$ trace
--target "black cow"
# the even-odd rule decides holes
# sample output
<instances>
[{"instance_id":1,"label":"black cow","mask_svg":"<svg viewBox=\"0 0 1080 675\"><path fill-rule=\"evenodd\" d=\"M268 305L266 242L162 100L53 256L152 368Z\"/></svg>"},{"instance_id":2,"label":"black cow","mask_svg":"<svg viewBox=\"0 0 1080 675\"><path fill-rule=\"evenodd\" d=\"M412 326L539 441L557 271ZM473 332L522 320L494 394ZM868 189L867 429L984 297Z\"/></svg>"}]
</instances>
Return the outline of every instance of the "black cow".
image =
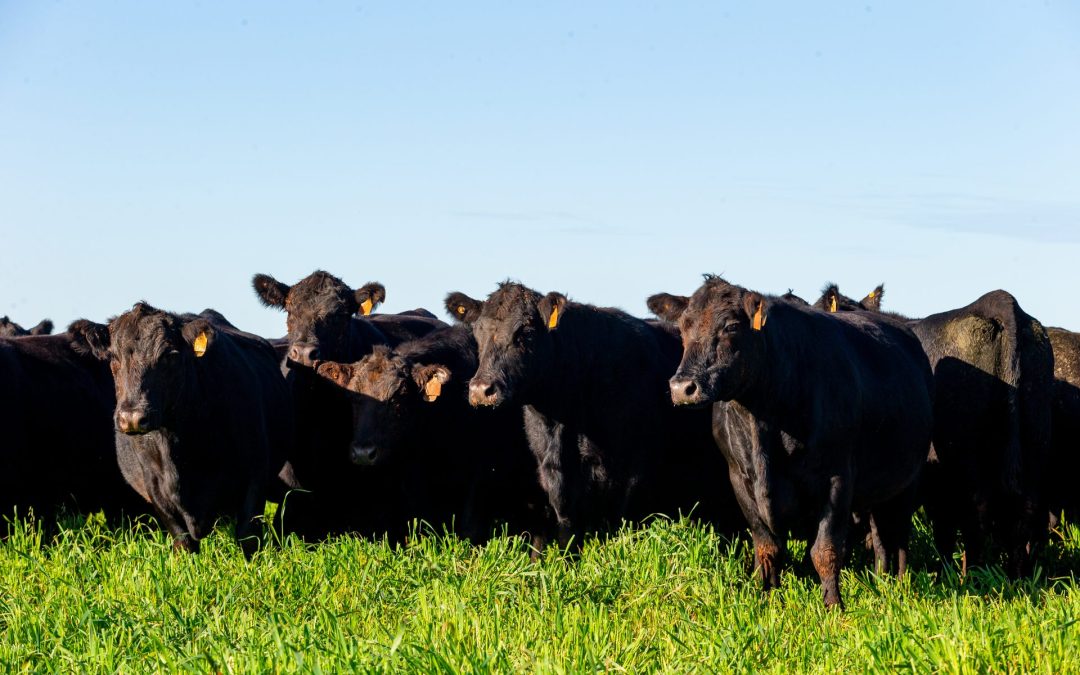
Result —
<instances>
[{"instance_id":1,"label":"black cow","mask_svg":"<svg viewBox=\"0 0 1080 675\"><path fill-rule=\"evenodd\" d=\"M1008 570L1014 577L1029 573L1036 548L1046 540L1047 497L1043 483L1051 446L1054 358L1045 328L1021 308L1013 295L997 289L961 308L915 320L888 312L881 313L911 328L919 339L935 373L935 418L934 441L924 478L923 502L933 525L939 555L952 557L958 528L965 543L964 568L986 562L985 540L992 536L1008 553ZM842 295L834 284L827 287L816 305L829 311L880 310L884 289L880 285L860 302Z\"/></svg>"},{"instance_id":2,"label":"black cow","mask_svg":"<svg viewBox=\"0 0 1080 675\"><path fill-rule=\"evenodd\" d=\"M557 292L543 295L518 283L504 282L483 302L459 293L450 293L445 303L450 314L471 327L479 348L479 364L469 384L469 402L476 407L525 406L526 433L556 522L558 541L565 546L572 538L579 546L584 535L656 513L674 514L697 507L696 516L710 519L725 530L738 526L730 491L719 460L709 438L706 411L676 411L667 398L665 382L679 360L681 348L673 330L632 317L623 311L573 302Z\"/></svg>"},{"instance_id":3,"label":"black cow","mask_svg":"<svg viewBox=\"0 0 1080 675\"><path fill-rule=\"evenodd\" d=\"M47 526L60 508L91 513L102 509L109 519L146 512L134 492L125 483L116 460L112 416L115 403L112 380L108 368L74 342L72 333L0 340L0 463L0 516L7 517L15 510L24 515L31 509Z\"/></svg>"},{"instance_id":4,"label":"black cow","mask_svg":"<svg viewBox=\"0 0 1080 675\"><path fill-rule=\"evenodd\" d=\"M699 405L712 402L714 438L728 462L730 479L754 538L756 567L766 589L777 587L788 532L811 539L811 558L821 580L825 605L841 604L839 579L852 512L869 512L879 568L896 559L899 573L903 573L917 477L927 455L931 433L931 372L926 358L912 332L870 312L831 315L795 302L761 295L707 274L704 284L690 297L661 294L648 299L650 310L679 326L684 346L683 358L670 382L671 399L678 405Z\"/></svg>"},{"instance_id":5,"label":"black cow","mask_svg":"<svg viewBox=\"0 0 1080 675\"><path fill-rule=\"evenodd\" d=\"M352 392L354 431L350 458L359 466L392 467L402 487L403 511L408 518L419 518L436 526L455 524L459 533L476 542L490 536L500 522L512 532L527 531L541 537L545 530L543 515L547 502L536 477L536 464L527 446L520 409L507 407L494 411L472 409L467 402L466 387L477 367L477 349L470 330L454 325L392 348L381 346L355 363L319 362L316 372Z\"/></svg>"},{"instance_id":6,"label":"black cow","mask_svg":"<svg viewBox=\"0 0 1080 675\"><path fill-rule=\"evenodd\" d=\"M372 315L372 310L385 299L385 287L374 282L353 290L340 279L323 271L316 271L291 287L263 273L253 277L253 286L262 304L287 311L288 346L282 366L295 404L296 444L290 463L302 490L289 495L280 512L283 529L309 539L320 539L331 534L351 531L377 536L402 518L379 507L394 502L393 486L380 471L362 471L348 460L353 428L351 404L345 392L315 374L311 367L317 359L347 363L357 361L378 345L393 346L446 326L421 309L396 315Z\"/></svg>"},{"instance_id":7,"label":"black cow","mask_svg":"<svg viewBox=\"0 0 1080 675\"><path fill-rule=\"evenodd\" d=\"M1052 419L1053 429L1053 441L1047 487L1047 495L1051 511L1051 527L1056 527L1061 513L1072 523L1077 523L1080 518L1080 490L1076 490L1076 481L1080 473L1080 334L1060 328L1049 327L1047 331L1052 347L1054 359L1054 398Z\"/></svg>"},{"instance_id":8,"label":"black cow","mask_svg":"<svg viewBox=\"0 0 1080 675\"><path fill-rule=\"evenodd\" d=\"M20 337L34 335L50 335L53 330L53 322L48 319L44 319L36 325L29 329L25 329L20 325L10 320L8 316L4 316L0 318L0 338Z\"/></svg>"},{"instance_id":9,"label":"black cow","mask_svg":"<svg viewBox=\"0 0 1080 675\"><path fill-rule=\"evenodd\" d=\"M195 552L219 515L236 516L236 538L248 559L257 548L265 502L285 462L293 437L291 401L272 348L264 339L238 330L218 313L208 309L198 315L168 313L141 302L106 325L82 323L80 337L94 354L108 362L114 377L117 403L115 413L117 458L127 482L154 508L165 529L174 537L174 547Z\"/></svg>"}]
</instances>

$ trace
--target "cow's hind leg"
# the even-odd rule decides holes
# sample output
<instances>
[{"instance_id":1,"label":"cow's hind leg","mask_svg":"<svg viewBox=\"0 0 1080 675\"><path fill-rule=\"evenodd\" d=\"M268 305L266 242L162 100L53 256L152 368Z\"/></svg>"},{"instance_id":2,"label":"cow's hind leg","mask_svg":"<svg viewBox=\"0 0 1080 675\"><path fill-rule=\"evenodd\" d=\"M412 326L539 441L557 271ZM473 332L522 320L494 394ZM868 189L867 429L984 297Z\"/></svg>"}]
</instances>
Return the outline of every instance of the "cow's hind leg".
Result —
<instances>
[{"instance_id":1,"label":"cow's hind leg","mask_svg":"<svg viewBox=\"0 0 1080 675\"><path fill-rule=\"evenodd\" d=\"M851 518L851 494L850 483L844 476L835 475L830 478L829 498L819 524L817 534L811 549L811 557L821 582L824 603L826 607L843 606L840 590L840 574L844 559L848 528Z\"/></svg>"},{"instance_id":2,"label":"cow's hind leg","mask_svg":"<svg viewBox=\"0 0 1080 675\"><path fill-rule=\"evenodd\" d=\"M877 573L882 574L895 570L897 577L902 578L906 570L908 549L912 518L917 497L915 487L912 486L893 499L872 508L870 521Z\"/></svg>"}]
</instances>

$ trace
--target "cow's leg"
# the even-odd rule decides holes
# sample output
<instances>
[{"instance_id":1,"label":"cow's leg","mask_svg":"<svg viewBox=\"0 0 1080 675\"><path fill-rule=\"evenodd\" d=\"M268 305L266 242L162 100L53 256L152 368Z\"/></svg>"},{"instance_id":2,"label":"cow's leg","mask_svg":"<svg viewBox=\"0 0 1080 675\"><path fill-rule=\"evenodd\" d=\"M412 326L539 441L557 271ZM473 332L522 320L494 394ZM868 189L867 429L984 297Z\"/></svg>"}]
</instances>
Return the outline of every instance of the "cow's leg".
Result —
<instances>
[{"instance_id":1,"label":"cow's leg","mask_svg":"<svg viewBox=\"0 0 1080 675\"><path fill-rule=\"evenodd\" d=\"M872 509L870 521L877 573L882 574L890 571L894 560L897 577L902 578L906 570L908 541L910 536L912 515L914 511L917 497L916 486L912 485L899 495L885 503L877 505Z\"/></svg>"},{"instance_id":2,"label":"cow's leg","mask_svg":"<svg viewBox=\"0 0 1080 675\"><path fill-rule=\"evenodd\" d=\"M835 475L830 478L828 501L820 520L817 533L811 549L812 561L821 581L823 597L826 607L843 606L839 584L851 514L851 493L850 482L845 475Z\"/></svg>"},{"instance_id":3,"label":"cow's leg","mask_svg":"<svg viewBox=\"0 0 1080 675\"><path fill-rule=\"evenodd\" d=\"M259 547L262 539L262 517L265 507L265 485L263 481L252 481L247 488L236 516L235 537L246 559L250 560Z\"/></svg>"},{"instance_id":4,"label":"cow's leg","mask_svg":"<svg viewBox=\"0 0 1080 675\"><path fill-rule=\"evenodd\" d=\"M782 565L785 557L786 544L783 538L776 535L765 528L752 528L752 535L754 550L754 567L755 575L760 579L764 591L768 592L780 586Z\"/></svg>"}]
</instances>

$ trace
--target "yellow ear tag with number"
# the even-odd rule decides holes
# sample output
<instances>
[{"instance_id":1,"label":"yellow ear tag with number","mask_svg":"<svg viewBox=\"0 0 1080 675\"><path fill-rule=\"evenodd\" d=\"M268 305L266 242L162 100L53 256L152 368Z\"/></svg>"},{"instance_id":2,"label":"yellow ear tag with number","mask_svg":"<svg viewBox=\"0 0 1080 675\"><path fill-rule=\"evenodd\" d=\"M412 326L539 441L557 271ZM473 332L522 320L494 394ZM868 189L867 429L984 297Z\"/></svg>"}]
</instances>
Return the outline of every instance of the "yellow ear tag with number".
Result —
<instances>
[{"instance_id":1,"label":"yellow ear tag with number","mask_svg":"<svg viewBox=\"0 0 1080 675\"><path fill-rule=\"evenodd\" d=\"M837 312L838 306L837 300L835 296L831 299L830 310L828 310L832 313L833 313Z\"/></svg>"},{"instance_id":2,"label":"yellow ear tag with number","mask_svg":"<svg viewBox=\"0 0 1080 675\"><path fill-rule=\"evenodd\" d=\"M373 304L370 298L363 300L360 306L363 315L366 316L370 314L373 307Z\"/></svg>"},{"instance_id":3,"label":"yellow ear tag with number","mask_svg":"<svg viewBox=\"0 0 1080 675\"><path fill-rule=\"evenodd\" d=\"M558 315L559 311L557 305L552 310L548 323L548 328L553 329L557 326L558 322Z\"/></svg>"},{"instance_id":4,"label":"yellow ear tag with number","mask_svg":"<svg viewBox=\"0 0 1080 675\"><path fill-rule=\"evenodd\" d=\"M763 309L763 303L759 303L758 307L753 317L752 328L757 331L761 331L764 324Z\"/></svg>"},{"instance_id":5,"label":"yellow ear tag with number","mask_svg":"<svg viewBox=\"0 0 1080 675\"><path fill-rule=\"evenodd\" d=\"M424 390L424 400L430 402L435 401L441 393L442 382L436 377L432 377L425 385Z\"/></svg>"},{"instance_id":6,"label":"yellow ear tag with number","mask_svg":"<svg viewBox=\"0 0 1080 675\"><path fill-rule=\"evenodd\" d=\"M207 334L204 332L200 332L193 342L193 350L197 358L198 357L202 357L205 353L207 348L208 338Z\"/></svg>"}]
</instances>

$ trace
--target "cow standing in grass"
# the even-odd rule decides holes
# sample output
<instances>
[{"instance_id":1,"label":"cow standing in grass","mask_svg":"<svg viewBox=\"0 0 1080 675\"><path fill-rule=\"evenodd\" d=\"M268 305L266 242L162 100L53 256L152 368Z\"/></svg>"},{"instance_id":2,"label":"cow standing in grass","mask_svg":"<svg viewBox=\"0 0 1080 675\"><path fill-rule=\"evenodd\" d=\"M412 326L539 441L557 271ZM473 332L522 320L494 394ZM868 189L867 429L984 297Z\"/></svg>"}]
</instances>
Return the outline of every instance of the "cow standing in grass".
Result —
<instances>
[{"instance_id":1,"label":"cow standing in grass","mask_svg":"<svg viewBox=\"0 0 1080 675\"><path fill-rule=\"evenodd\" d=\"M1008 572L1016 577L1031 572L1035 551L1046 539L1047 494L1045 469L1050 458L1054 407L1054 355L1047 332L1037 320L1025 313L1011 294L1000 290L985 294L965 307L913 320L890 312L881 314L911 328L921 342L935 375L935 419L934 440L924 477L923 501L933 527L939 555L951 557L959 529L965 545L964 567L986 563L985 540L992 536L1008 553ZM859 302L845 296L833 285L827 286L816 306L831 312L866 310L880 312L884 289L880 286ZM1058 426L1068 429L1067 413Z\"/></svg>"},{"instance_id":2,"label":"cow standing in grass","mask_svg":"<svg viewBox=\"0 0 1080 675\"><path fill-rule=\"evenodd\" d=\"M678 324L684 347L682 360L670 381L670 397L678 406L713 404L713 434L728 464L730 480L754 538L756 567L766 589L777 588L788 533L811 540L810 556L821 581L826 606L842 604L839 582L852 512L868 512L879 569L895 561L899 573L903 574L918 474L925 461L931 436L931 372L926 358L912 332L872 313L830 315L800 304L752 292L711 275L691 297L660 294L649 298L648 307L664 319Z\"/></svg>"},{"instance_id":3,"label":"cow standing in grass","mask_svg":"<svg viewBox=\"0 0 1080 675\"><path fill-rule=\"evenodd\" d=\"M262 304L287 312L286 358L281 365L294 401L297 437L290 463L301 489L289 495L279 512L283 529L314 541L335 533L352 532L375 536L400 527L405 517L387 507L396 501L393 484L381 471L364 471L350 462L349 453L353 434L352 407L346 393L315 373L312 366L318 359L350 363L370 353L376 345L393 346L446 326L423 309L394 315L374 315L371 311L385 299L385 288L376 282L354 289L326 271L315 271L291 287L263 273L253 277L253 286Z\"/></svg>"},{"instance_id":4,"label":"cow standing in grass","mask_svg":"<svg viewBox=\"0 0 1080 675\"><path fill-rule=\"evenodd\" d=\"M76 322L69 332L56 335L0 338L0 459L0 519L11 516L16 509L21 516L31 511L48 526L61 508L89 513L102 509L110 519L146 512L132 490L126 485L116 460L112 416L115 403L112 379L107 366L94 357L77 340L81 323Z\"/></svg>"},{"instance_id":5,"label":"cow standing in grass","mask_svg":"<svg viewBox=\"0 0 1080 675\"><path fill-rule=\"evenodd\" d=\"M708 413L674 409L667 397L665 382L679 360L681 349L673 330L632 317L619 310L572 302L559 292L543 295L518 283L504 282L483 302L455 292L446 297L447 311L471 328L479 349L479 363L469 385L469 402L476 407L523 406L529 444L538 464L540 480L556 520L558 542L565 546L572 538L579 546L585 533L611 529L623 519L637 520L653 513L675 514L697 507L695 514L729 531L740 524L720 462L708 436Z\"/></svg>"},{"instance_id":6,"label":"cow standing in grass","mask_svg":"<svg viewBox=\"0 0 1080 675\"><path fill-rule=\"evenodd\" d=\"M352 462L363 467L391 469L399 485L405 513L439 528L453 526L458 533L477 543L489 537L497 526L506 525L510 533L529 532L540 538L546 531L546 498L536 478L536 463L527 446L520 409L476 410L467 403L467 385L477 368L477 347L469 329L462 325L441 329L392 349L381 345L355 363L317 362L317 373L349 391L353 409Z\"/></svg>"},{"instance_id":7,"label":"cow standing in grass","mask_svg":"<svg viewBox=\"0 0 1080 675\"><path fill-rule=\"evenodd\" d=\"M169 313L140 302L105 326L84 322L79 326L80 340L111 368L116 387L116 453L125 479L154 509L177 548L195 551L220 515L236 517L236 539L248 559L258 547L265 502L282 469L293 438L291 401L271 346L261 338L238 330L216 312L207 310L198 315Z\"/></svg>"}]
</instances>

